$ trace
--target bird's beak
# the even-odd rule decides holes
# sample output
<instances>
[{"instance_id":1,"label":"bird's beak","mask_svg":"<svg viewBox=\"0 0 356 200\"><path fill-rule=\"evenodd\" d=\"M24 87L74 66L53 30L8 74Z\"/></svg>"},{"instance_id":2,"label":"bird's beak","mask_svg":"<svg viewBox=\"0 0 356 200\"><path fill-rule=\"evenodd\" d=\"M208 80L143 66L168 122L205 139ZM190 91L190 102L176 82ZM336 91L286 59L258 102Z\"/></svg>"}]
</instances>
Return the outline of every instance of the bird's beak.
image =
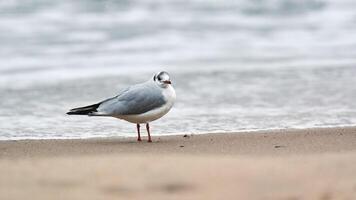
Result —
<instances>
[{"instance_id":1,"label":"bird's beak","mask_svg":"<svg viewBox=\"0 0 356 200\"><path fill-rule=\"evenodd\" d=\"M171 81L169 80L165 81L162 82L166 84L171 84Z\"/></svg>"}]
</instances>

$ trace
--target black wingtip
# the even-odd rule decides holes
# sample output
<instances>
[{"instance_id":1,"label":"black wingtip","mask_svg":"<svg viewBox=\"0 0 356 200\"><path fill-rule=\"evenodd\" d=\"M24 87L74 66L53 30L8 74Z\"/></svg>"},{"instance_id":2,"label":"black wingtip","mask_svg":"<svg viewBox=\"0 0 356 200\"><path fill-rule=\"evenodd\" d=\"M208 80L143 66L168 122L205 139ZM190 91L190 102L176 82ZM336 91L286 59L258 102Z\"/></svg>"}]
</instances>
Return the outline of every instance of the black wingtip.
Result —
<instances>
[{"instance_id":1,"label":"black wingtip","mask_svg":"<svg viewBox=\"0 0 356 200\"><path fill-rule=\"evenodd\" d=\"M90 113L91 112L83 111L75 111L71 112L72 111L68 112L65 114L70 115L89 115Z\"/></svg>"},{"instance_id":2,"label":"black wingtip","mask_svg":"<svg viewBox=\"0 0 356 200\"><path fill-rule=\"evenodd\" d=\"M76 108L69 110L70 111L65 114L69 115L88 115L94 112L96 112L98 107L99 107L100 103L96 104L95 104L83 107Z\"/></svg>"}]
</instances>

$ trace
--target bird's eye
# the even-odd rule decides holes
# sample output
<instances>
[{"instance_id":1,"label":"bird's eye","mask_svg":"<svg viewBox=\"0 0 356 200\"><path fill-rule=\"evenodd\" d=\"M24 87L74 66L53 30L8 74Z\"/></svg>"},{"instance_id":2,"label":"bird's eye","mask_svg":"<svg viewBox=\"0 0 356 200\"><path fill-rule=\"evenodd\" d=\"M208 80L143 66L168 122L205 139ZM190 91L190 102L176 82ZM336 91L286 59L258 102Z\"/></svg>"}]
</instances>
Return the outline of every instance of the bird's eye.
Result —
<instances>
[{"instance_id":1,"label":"bird's eye","mask_svg":"<svg viewBox=\"0 0 356 200\"><path fill-rule=\"evenodd\" d=\"M160 76L158 76L158 80L161 81L162 80Z\"/></svg>"}]
</instances>

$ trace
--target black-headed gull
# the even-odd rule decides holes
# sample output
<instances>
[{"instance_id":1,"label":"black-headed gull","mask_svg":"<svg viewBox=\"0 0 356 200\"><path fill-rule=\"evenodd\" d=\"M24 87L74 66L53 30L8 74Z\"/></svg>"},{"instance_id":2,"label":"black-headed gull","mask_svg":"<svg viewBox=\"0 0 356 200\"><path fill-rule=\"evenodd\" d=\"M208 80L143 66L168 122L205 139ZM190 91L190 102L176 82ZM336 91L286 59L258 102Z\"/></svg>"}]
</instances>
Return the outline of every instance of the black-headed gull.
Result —
<instances>
[{"instance_id":1,"label":"black-headed gull","mask_svg":"<svg viewBox=\"0 0 356 200\"><path fill-rule=\"evenodd\" d=\"M154 75L151 79L146 82L129 87L118 95L112 98L110 98L96 104L72 109L66 114L71 115L77 115L100 116L108 116L122 119L137 125L137 132L138 136L137 140L141 142L140 129L140 124L146 124L146 128L148 133L148 142L152 142L150 134L150 130L149 123L160 118L169 112L175 102L176 94L174 89L171 84L170 75L166 72L162 71Z\"/></svg>"}]
</instances>

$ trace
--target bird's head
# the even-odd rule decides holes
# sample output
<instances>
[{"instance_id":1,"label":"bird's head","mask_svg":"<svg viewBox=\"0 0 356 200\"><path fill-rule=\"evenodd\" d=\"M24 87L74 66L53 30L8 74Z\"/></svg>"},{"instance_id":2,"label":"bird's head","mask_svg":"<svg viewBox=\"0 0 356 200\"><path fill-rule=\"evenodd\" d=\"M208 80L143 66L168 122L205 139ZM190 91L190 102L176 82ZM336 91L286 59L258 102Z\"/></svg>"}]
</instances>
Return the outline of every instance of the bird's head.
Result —
<instances>
[{"instance_id":1,"label":"bird's head","mask_svg":"<svg viewBox=\"0 0 356 200\"><path fill-rule=\"evenodd\" d=\"M164 71L162 71L154 75L153 80L153 81L161 87L169 87L167 86L171 85L171 81L170 77L168 73Z\"/></svg>"}]
</instances>

